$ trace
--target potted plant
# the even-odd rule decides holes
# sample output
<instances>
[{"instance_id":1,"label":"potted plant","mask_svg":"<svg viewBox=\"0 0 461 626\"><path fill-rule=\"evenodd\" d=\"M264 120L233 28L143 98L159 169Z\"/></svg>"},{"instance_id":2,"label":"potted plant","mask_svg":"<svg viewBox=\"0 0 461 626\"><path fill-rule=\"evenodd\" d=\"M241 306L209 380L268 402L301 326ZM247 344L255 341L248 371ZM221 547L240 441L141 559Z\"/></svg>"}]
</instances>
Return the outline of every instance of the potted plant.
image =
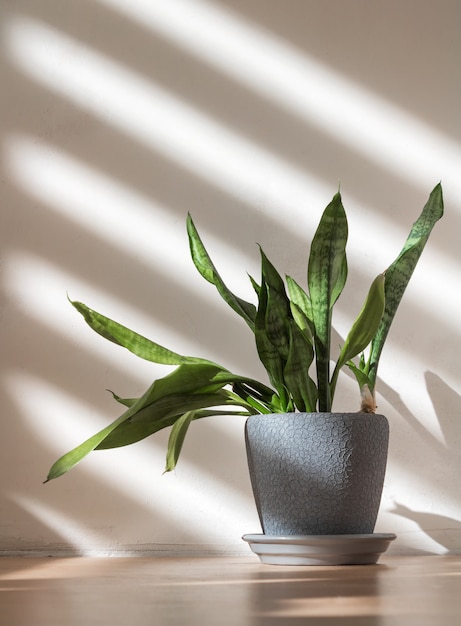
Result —
<instances>
[{"instance_id":1,"label":"potted plant","mask_svg":"<svg viewBox=\"0 0 461 626\"><path fill-rule=\"evenodd\" d=\"M167 450L165 471L174 470L190 423L211 415L248 415L245 432L250 474L259 515L265 536L365 536L373 533L382 491L387 457L388 423L385 417L376 414L375 390L380 356L391 324L403 294L434 225L443 213L442 187L439 183L433 190L421 214L414 224L401 252L390 266L373 280L362 308L341 347L331 372L332 311L347 281L346 245L348 234L348 224L340 193L336 193L324 212L311 244L307 270L307 289L300 286L292 277L281 277L261 248L261 276L259 281L249 277L255 292L256 305L241 299L227 288L209 256L190 215L187 219L187 231L192 259L201 276L215 286L220 295L247 324L254 334L258 355L267 372L268 384L234 373L220 365L205 359L180 355L146 338L79 302L71 301L92 329L107 339L150 361L177 367L165 377L155 380L139 399L114 398L126 408L114 422L57 460L50 469L46 482L64 474L92 451L132 444L167 427L171 427ZM361 407L357 413L332 413L332 406L340 370L348 367L357 380L361 395Z\"/></svg>"}]
</instances>

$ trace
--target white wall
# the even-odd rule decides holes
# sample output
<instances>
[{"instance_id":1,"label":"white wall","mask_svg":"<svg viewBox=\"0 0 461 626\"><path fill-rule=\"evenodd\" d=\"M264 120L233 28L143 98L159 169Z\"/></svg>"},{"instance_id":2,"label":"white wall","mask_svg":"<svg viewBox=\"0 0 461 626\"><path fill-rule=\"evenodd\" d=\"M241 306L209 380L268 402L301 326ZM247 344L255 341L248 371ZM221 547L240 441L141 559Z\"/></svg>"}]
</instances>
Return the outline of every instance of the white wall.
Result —
<instances>
[{"instance_id":1,"label":"white wall","mask_svg":"<svg viewBox=\"0 0 461 626\"><path fill-rule=\"evenodd\" d=\"M398 533L394 553L461 551L461 491L459 485L461 430L459 373L461 298L459 289L461 214L460 36L461 4L456 0L234 0L170 0L166 2L143 0L19 0L0 3L2 31L1 99L2 181L1 273L2 427L0 462L0 548L1 552L105 553L146 550L192 553L247 553L239 536L259 530L247 474L241 418L213 418L193 426L176 473L162 476L167 433L127 449L94 454L65 477L46 485L40 484L55 458L118 415L106 388L131 397L166 369L143 362L93 334L66 300L66 292L177 351L212 358L237 371L256 376L263 375L248 330L195 271L188 256L184 218L190 210L226 281L244 297L251 297L246 271L258 276L258 241L279 269L304 281L307 247L322 211L340 182L350 224L350 278L335 321L341 335L357 311L373 276L393 260L433 186L443 180L447 215L436 227L400 309L381 363L378 408L390 418L392 432L388 473L377 531ZM335 409L357 410L355 384L344 375Z\"/></svg>"}]
</instances>

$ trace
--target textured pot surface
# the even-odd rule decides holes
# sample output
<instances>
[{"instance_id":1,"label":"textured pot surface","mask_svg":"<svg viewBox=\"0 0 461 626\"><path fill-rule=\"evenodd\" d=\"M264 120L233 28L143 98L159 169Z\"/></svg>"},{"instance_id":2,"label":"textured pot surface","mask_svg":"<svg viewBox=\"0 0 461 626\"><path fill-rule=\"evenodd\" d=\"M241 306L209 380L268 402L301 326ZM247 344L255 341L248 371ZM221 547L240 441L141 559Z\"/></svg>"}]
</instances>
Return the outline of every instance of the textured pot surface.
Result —
<instances>
[{"instance_id":1,"label":"textured pot surface","mask_svg":"<svg viewBox=\"0 0 461 626\"><path fill-rule=\"evenodd\" d=\"M264 534L272 535L369 534L373 532L379 508L386 469L389 433L388 421L384 416L360 413L288 413L284 414L258 415L248 418L245 430L249 470L256 503Z\"/></svg>"}]
</instances>

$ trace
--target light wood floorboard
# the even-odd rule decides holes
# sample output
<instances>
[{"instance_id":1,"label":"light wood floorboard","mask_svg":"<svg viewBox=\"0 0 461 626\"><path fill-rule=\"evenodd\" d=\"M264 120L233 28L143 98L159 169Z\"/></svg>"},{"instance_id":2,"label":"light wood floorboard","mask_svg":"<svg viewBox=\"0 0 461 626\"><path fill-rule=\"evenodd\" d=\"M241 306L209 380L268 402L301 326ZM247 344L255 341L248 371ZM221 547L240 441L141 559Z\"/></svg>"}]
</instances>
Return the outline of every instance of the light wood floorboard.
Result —
<instances>
[{"instance_id":1,"label":"light wood floorboard","mask_svg":"<svg viewBox=\"0 0 461 626\"><path fill-rule=\"evenodd\" d=\"M268 566L251 557L180 558L81 558L40 558L0 557L0 623L4 626L145 626L292 626L313 624L323 626L459 626L461 622L461 556L382 557L377 566L310 567Z\"/></svg>"}]
</instances>

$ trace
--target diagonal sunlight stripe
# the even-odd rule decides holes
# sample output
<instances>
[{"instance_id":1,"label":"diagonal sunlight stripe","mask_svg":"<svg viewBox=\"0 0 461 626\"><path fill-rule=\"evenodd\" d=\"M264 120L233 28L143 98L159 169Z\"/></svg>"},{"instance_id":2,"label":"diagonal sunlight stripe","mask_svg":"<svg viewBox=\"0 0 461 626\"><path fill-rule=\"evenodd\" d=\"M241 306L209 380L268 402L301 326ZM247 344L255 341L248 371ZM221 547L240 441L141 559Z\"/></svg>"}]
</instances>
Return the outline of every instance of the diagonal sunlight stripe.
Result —
<instances>
[{"instance_id":1,"label":"diagonal sunlight stripe","mask_svg":"<svg viewBox=\"0 0 461 626\"><path fill-rule=\"evenodd\" d=\"M217 185L231 195L242 197L247 201L259 204L263 193L268 209L277 214L283 209L290 209L299 202L299 197L318 197L314 206L321 206L330 193L317 179L293 167L209 118L151 82L70 38L36 21L18 18L8 22L5 28L5 42L8 54L14 62L27 76L69 99L82 108L152 149L157 150L211 184ZM277 185L271 184L276 175Z\"/></svg>"},{"instance_id":2,"label":"diagonal sunlight stripe","mask_svg":"<svg viewBox=\"0 0 461 626\"><path fill-rule=\"evenodd\" d=\"M224 536L239 538L241 521L254 515L247 495L186 459L184 454L174 473L163 475L165 460L165 450L155 438L121 449L94 452L71 472L85 473L90 488L93 474L120 493L120 498L126 497L127 506L132 500L151 512L154 521L156 512L163 518L178 527L177 535L184 534L190 541L195 535L202 543L205 533L210 543L219 543ZM50 466L56 457L106 425L108 421L89 404L39 376L21 371L10 370L5 377L5 384L12 401L18 408L22 417L27 423L34 439L50 451ZM92 544L101 538L85 526L78 524L72 525L69 520L69 539L77 545ZM244 450L243 431L243 417L221 418L232 419L242 432L241 445ZM43 519L53 525L54 518L51 511ZM58 482L53 482L42 489L52 490ZM114 417L122 411L115 408ZM19 493L12 498L23 498ZM43 467L45 475L49 467ZM44 429L44 424L53 425Z\"/></svg>"},{"instance_id":3,"label":"diagonal sunlight stripe","mask_svg":"<svg viewBox=\"0 0 461 626\"><path fill-rule=\"evenodd\" d=\"M42 525L51 529L59 536L59 543L65 543L67 548L72 555L85 556L102 556L100 547L104 545L104 531L97 531L93 529L86 523L77 521L68 513L62 512L56 509L40 500L27 495L22 495L15 493L11 493L10 498L30 515L40 522Z\"/></svg>"},{"instance_id":4,"label":"diagonal sunlight stripe","mask_svg":"<svg viewBox=\"0 0 461 626\"><path fill-rule=\"evenodd\" d=\"M77 104L151 148L158 150L213 185L217 185L228 193L259 206L264 198L264 212L284 223L284 228L298 234L307 224L314 233L320 210L331 197L331 190L304 171L300 171L215 122L158 87L71 39L35 21L17 18L7 24L5 41L10 55L27 75L69 98ZM396 226L368 212L371 220L376 220L375 232L380 232L381 241ZM290 211L290 219L286 220L286 211Z\"/></svg>"},{"instance_id":5,"label":"diagonal sunlight stripe","mask_svg":"<svg viewBox=\"0 0 461 626\"><path fill-rule=\"evenodd\" d=\"M117 298L107 291L51 263L47 259L25 252L13 251L4 259L2 277L2 290L17 311L39 324L61 338L103 361L122 372L132 380L138 375L144 378L151 372L165 373L163 366L159 366L130 357L127 352L106 341L97 341L95 336L67 300L66 293L72 298L84 301L97 310L101 310L123 322L128 326L135 328L146 336L161 337L172 346L177 345L178 339L167 323L163 324L153 315L143 314L128 301L121 298ZM185 337L181 339L181 348L193 350L196 346Z\"/></svg>"},{"instance_id":6,"label":"diagonal sunlight stripe","mask_svg":"<svg viewBox=\"0 0 461 626\"><path fill-rule=\"evenodd\" d=\"M166 38L204 63L214 67L305 121L318 126L327 134L397 175L406 177L419 186L425 181L442 179L445 185L461 196L461 146L413 116L323 64L309 57L278 37L228 11L203 0L170 0L165 3L157 3L150 0L98 0L100 4L110 7Z\"/></svg>"},{"instance_id":7,"label":"diagonal sunlight stripe","mask_svg":"<svg viewBox=\"0 0 461 626\"><path fill-rule=\"evenodd\" d=\"M104 240L110 242L128 254L168 276L178 284L189 288L193 279L194 289L203 300L216 303L216 293L200 279L191 261L185 232L179 245L177 218L164 207L54 147L19 135L12 135L4 144L6 171L16 184L57 213ZM364 296L373 275L383 270L393 259L403 244L406 232L377 213L355 203L357 213L351 214L348 253L349 262L368 275L362 286ZM420 310L434 311L433 302L446 302L446 284L457 284L457 266L438 249L428 246L420 262L424 269L417 268L405 300L417 302ZM247 253L241 252L223 237L218 241L217 236L206 231L206 224L200 225L200 230L206 238L206 243L218 263L218 268L231 286L237 285L239 295L253 301L254 297L249 281L241 282L246 272L256 276L260 270L255 247L250 248ZM458 300L461 306L461 294L454 293L450 297L455 306L437 308L437 317L457 329L456 307ZM299 200L290 210L290 221L282 213L280 217L284 225L295 227L298 233L305 211L298 214ZM366 233L379 233L379 245L374 248L372 257L364 254L363 243ZM367 213L367 221L357 221L356 217ZM111 309L121 311L126 308L119 303ZM67 283L64 289L72 289L75 281ZM313 222L307 233L314 234L315 226ZM426 297L428 284L432 295L431 300ZM156 233L161 234L152 246L152 239ZM308 213L307 218L313 221L318 217ZM92 297L99 299L97 293L91 293ZM350 328L351 318L344 327ZM134 317L126 311L127 319Z\"/></svg>"},{"instance_id":8,"label":"diagonal sunlight stripe","mask_svg":"<svg viewBox=\"0 0 461 626\"><path fill-rule=\"evenodd\" d=\"M194 289L205 300L216 301L216 295L199 276L190 257L186 228L186 207L179 223L175 212L147 197L55 147L23 135L11 135L4 141L5 170L15 184L56 213L101 239L111 243L131 258L154 269L174 281L174 285L190 287L193 280ZM217 259L224 260L226 280L238 281L247 270L255 274L258 270L256 245L245 254L223 238L218 241L214 233L206 233L206 241L211 250L219 248ZM251 286L247 280L246 297L255 297ZM199 230L205 234L206 227L205 223Z\"/></svg>"},{"instance_id":9,"label":"diagonal sunlight stripe","mask_svg":"<svg viewBox=\"0 0 461 626\"><path fill-rule=\"evenodd\" d=\"M182 245L172 248L171 241L177 238L178 218L153 200L148 198L57 148L26 136L12 135L5 140L4 149L7 173L17 185L53 211L102 239L111 243L128 255L152 267L161 268L162 272L176 274L176 264L189 262L186 228L186 213L184 209Z\"/></svg>"},{"instance_id":10,"label":"diagonal sunlight stripe","mask_svg":"<svg viewBox=\"0 0 461 626\"><path fill-rule=\"evenodd\" d=\"M69 98L82 107L152 148L162 150L165 154L213 184L217 184L229 194L239 194L259 206L264 196L265 213L271 213L296 235L307 222L314 232L319 213L304 209L313 205L316 212L330 196L319 182L266 152L211 120L140 77L37 22L26 20L16 20L8 23L6 43L11 56L27 75ZM424 296L425 290L415 289L411 292L423 308L433 308L433 301L445 302L444 283L436 277L455 275L455 268L445 262L443 266L438 263L439 255L435 255L429 274L425 273L425 280L436 286L430 302ZM370 218L376 223L375 232L380 232L380 248L384 252L389 249L387 238L400 241L393 236L396 226L385 222L382 218L374 215ZM436 312L455 325L453 307L439 307ZM22 175L25 188L28 184L26 166L18 159L17 173L24 166ZM379 252L373 252L374 260L380 260ZM39 178L32 174L31 179L35 183ZM290 220L286 219L286 210L290 211ZM362 249L356 245L354 255ZM379 266L379 272L385 267L384 263Z\"/></svg>"},{"instance_id":11,"label":"diagonal sunlight stripe","mask_svg":"<svg viewBox=\"0 0 461 626\"><path fill-rule=\"evenodd\" d=\"M84 279L76 273L67 271L43 257L23 251L9 252L2 261L2 291L17 312L34 325L39 336L46 330L57 344L64 339L71 349L82 350L98 359L108 367L126 376L128 381L138 381L138 389L145 387L155 378L167 374L171 367L150 362L137 358L119 346L97 337L67 300L66 293L73 299L81 301L143 335L179 353L211 359L238 371L242 364L237 360L238 350L235 356L223 354L223 342L206 342L195 332L194 317L188 314L190 305L183 293L178 293L176 299L172 298L171 307L177 308L180 301L181 305L178 321L179 328L170 322L174 315L173 309L170 316L157 314L154 293L150 312L146 312L140 307L123 296L123 290L116 295L107 288ZM211 294L204 292L203 300L209 297L212 304L216 303L216 293L210 289ZM176 271L185 274L177 266ZM202 282L198 276L198 285ZM204 310L208 310L204 303Z\"/></svg>"}]
</instances>

